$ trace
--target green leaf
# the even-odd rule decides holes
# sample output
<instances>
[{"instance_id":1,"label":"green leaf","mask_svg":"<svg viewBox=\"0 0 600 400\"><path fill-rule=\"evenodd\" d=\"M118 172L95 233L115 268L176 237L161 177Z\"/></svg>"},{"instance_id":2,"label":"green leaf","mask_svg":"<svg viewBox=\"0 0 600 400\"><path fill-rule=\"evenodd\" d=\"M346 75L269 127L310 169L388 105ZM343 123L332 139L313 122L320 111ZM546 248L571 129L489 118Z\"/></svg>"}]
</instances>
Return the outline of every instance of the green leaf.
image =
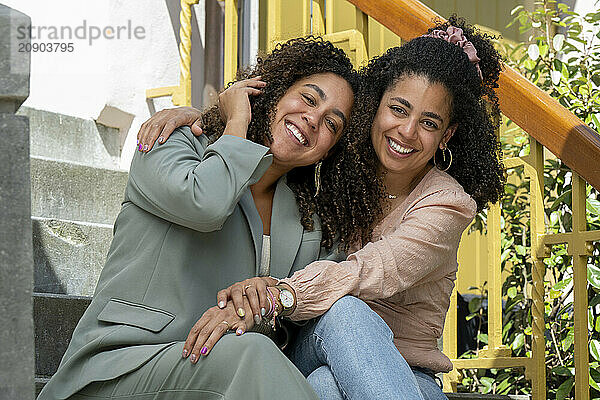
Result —
<instances>
[{"instance_id":1,"label":"green leaf","mask_svg":"<svg viewBox=\"0 0 600 400\"><path fill-rule=\"evenodd\" d=\"M553 41L553 46L556 51L560 51L562 48L564 43L565 37L563 34L556 34L553 38L552 43Z\"/></svg>"},{"instance_id":2,"label":"green leaf","mask_svg":"<svg viewBox=\"0 0 600 400\"><path fill-rule=\"evenodd\" d=\"M599 391L600 391L600 385L598 384L600 381L600 372L596 369L594 369L598 367L592 367L592 365L590 365L590 371L589 369L590 377L589 382L592 387Z\"/></svg>"},{"instance_id":3,"label":"green leaf","mask_svg":"<svg viewBox=\"0 0 600 400\"><path fill-rule=\"evenodd\" d=\"M587 269L587 277L590 284L594 287L598 289L600 289L600 268L595 266L591 264L588 264Z\"/></svg>"},{"instance_id":4,"label":"green leaf","mask_svg":"<svg viewBox=\"0 0 600 400\"><path fill-rule=\"evenodd\" d=\"M475 298L471 299L468 305L468 306L470 313L475 313L479 311L481 307L483 300L481 297L473 297Z\"/></svg>"},{"instance_id":5,"label":"green leaf","mask_svg":"<svg viewBox=\"0 0 600 400\"><path fill-rule=\"evenodd\" d=\"M561 342L562 350L566 352L571 346L573 344L574 340L574 334L572 328L567 334L567 336Z\"/></svg>"},{"instance_id":6,"label":"green leaf","mask_svg":"<svg viewBox=\"0 0 600 400\"><path fill-rule=\"evenodd\" d=\"M524 6L522 5L518 5L518 6L512 9L510 13L511 17L513 15L524 8Z\"/></svg>"},{"instance_id":7,"label":"green leaf","mask_svg":"<svg viewBox=\"0 0 600 400\"><path fill-rule=\"evenodd\" d=\"M593 357L595 360L600 361L600 343L598 340L592 339L590 343L589 348L590 353Z\"/></svg>"},{"instance_id":8,"label":"green leaf","mask_svg":"<svg viewBox=\"0 0 600 400\"><path fill-rule=\"evenodd\" d=\"M589 382L590 386L594 388L595 390L600 391L600 387L597 382L593 379L592 380L592 376L589 377Z\"/></svg>"},{"instance_id":9,"label":"green leaf","mask_svg":"<svg viewBox=\"0 0 600 400\"><path fill-rule=\"evenodd\" d=\"M558 282L554 285L553 289L561 292L565 290L569 285L572 281L573 277L569 277Z\"/></svg>"},{"instance_id":10,"label":"green leaf","mask_svg":"<svg viewBox=\"0 0 600 400\"><path fill-rule=\"evenodd\" d=\"M540 55L540 49L537 44L533 43L528 47L527 53L530 59L534 61L538 59Z\"/></svg>"},{"instance_id":11,"label":"green leaf","mask_svg":"<svg viewBox=\"0 0 600 400\"><path fill-rule=\"evenodd\" d=\"M527 248L525 246L519 245L515 245L515 249L516 253L522 256L525 256L527 251Z\"/></svg>"},{"instance_id":12,"label":"green leaf","mask_svg":"<svg viewBox=\"0 0 600 400\"><path fill-rule=\"evenodd\" d=\"M600 201L597 200L592 198L587 198L586 201L587 210L593 214L600 216ZM592 116L593 119L596 116Z\"/></svg>"},{"instance_id":13,"label":"green leaf","mask_svg":"<svg viewBox=\"0 0 600 400\"><path fill-rule=\"evenodd\" d=\"M553 203L550 207L549 211L553 211L557 209L561 204L566 203L568 203L567 204L571 202L571 189L569 189L562 193Z\"/></svg>"},{"instance_id":14,"label":"green leaf","mask_svg":"<svg viewBox=\"0 0 600 400\"><path fill-rule=\"evenodd\" d=\"M568 367L562 366L557 366L552 369L551 372L561 376L572 376L572 374Z\"/></svg>"},{"instance_id":15,"label":"green leaf","mask_svg":"<svg viewBox=\"0 0 600 400\"><path fill-rule=\"evenodd\" d=\"M477 336L478 340L483 343L486 344L488 344L488 335L484 333L479 333Z\"/></svg>"},{"instance_id":16,"label":"green leaf","mask_svg":"<svg viewBox=\"0 0 600 400\"><path fill-rule=\"evenodd\" d=\"M518 333L515 338L511 345L512 350L515 351L522 347L524 344L525 339L525 335L522 333Z\"/></svg>"},{"instance_id":17,"label":"green leaf","mask_svg":"<svg viewBox=\"0 0 600 400\"><path fill-rule=\"evenodd\" d=\"M486 394L490 392L491 391L495 380L491 377L481 377L480 380L481 384L484 386L483 393L484 394Z\"/></svg>"},{"instance_id":18,"label":"green leaf","mask_svg":"<svg viewBox=\"0 0 600 400\"><path fill-rule=\"evenodd\" d=\"M574 378L569 378L558 387L556 394L556 400L563 400L568 396L572 389L574 384Z\"/></svg>"}]
</instances>

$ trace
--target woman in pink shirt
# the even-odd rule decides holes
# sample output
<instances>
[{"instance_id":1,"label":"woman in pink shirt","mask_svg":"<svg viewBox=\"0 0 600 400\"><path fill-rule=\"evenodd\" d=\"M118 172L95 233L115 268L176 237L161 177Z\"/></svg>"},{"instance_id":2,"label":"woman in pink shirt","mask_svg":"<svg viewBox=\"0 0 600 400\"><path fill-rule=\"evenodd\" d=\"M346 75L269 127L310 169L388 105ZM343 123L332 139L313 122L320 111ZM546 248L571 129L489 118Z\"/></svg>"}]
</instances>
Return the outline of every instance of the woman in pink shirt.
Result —
<instances>
[{"instance_id":1,"label":"woman in pink shirt","mask_svg":"<svg viewBox=\"0 0 600 400\"><path fill-rule=\"evenodd\" d=\"M461 235L478 210L501 199L505 179L500 146L495 132L500 120L496 87L501 67L500 58L490 39L464 23L462 19L453 17L446 23L438 24L426 34L371 60L362 72L362 89L355 101L361 111L352 123L351 132L361 144L361 154L340 153L324 162L317 185L321 196L335 195L338 202L365 201L380 209L380 217L374 226L356 228L355 243L343 243L332 248L333 252L281 281L266 277L257 277L235 284L219 293L217 299L220 306L231 300L238 306L246 295L255 316L274 306L289 320L310 321L301 327L286 351L322 399L445 399L432 374L452 369L452 362L437 348L457 271L457 252ZM371 166L373 185L380 188L378 198L356 198L362 188L350 187L339 191L339 182L352 173L356 160ZM188 347L206 338L188 337Z\"/></svg>"}]
</instances>

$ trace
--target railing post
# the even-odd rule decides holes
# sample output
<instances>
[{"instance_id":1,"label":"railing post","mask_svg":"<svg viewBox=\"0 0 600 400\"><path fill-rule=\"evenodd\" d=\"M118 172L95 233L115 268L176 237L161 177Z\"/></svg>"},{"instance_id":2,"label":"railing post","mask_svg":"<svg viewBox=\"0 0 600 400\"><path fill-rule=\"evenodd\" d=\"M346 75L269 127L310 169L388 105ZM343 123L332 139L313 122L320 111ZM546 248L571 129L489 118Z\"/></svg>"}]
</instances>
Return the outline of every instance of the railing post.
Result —
<instances>
[{"instance_id":1,"label":"railing post","mask_svg":"<svg viewBox=\"0 0 600 400\"><path fill-rule=\"evenodd\" d=\"M479 357L485 358L504 357L510 357L511 350L502 345L502 302L501 249L501 209L499 204L491 205L488 211L487 225L488 265L488 343L487 347L479 352Z\"/></svg>"},{"instance_id":2,"label":"railing post","mask_svg":"<svg viewBox=\"0 0 600 400\"><path fill-rule=\"evenodd\" d=\"M577 173L573 172L572 181L572 210L573 222L572 226L573 238L569 243L569 252L572 256L573 266L574 304L574 346L575 368L575 400L589 400L589 360L588 337L588 305L587 282L587 257L592 255L591 248L579 234L587 230L586 211L586 183Z\"/></svg>"},{"instance_id":3,"label":"railing post","mask_svg":"<svg viewBox=\"0 0 600 400\"><path fill-rule=\"evenodd\" d=\"M224 50L224 77L223 82L225 86L230 82L234 80L238 69L238 0L225 0L225 21Z\"/></svg>"},{"instance_id":4,"label":"railing post","mask_svg":"<svg viewBox=\"0 0 600 400\"><path fill-rule=\"evenodd\" d=\"M172 86L148 89L146 91L146 99L168 96L171 95L173 104L177 106L191 106L191 44L192 27L191 23L192 19L192 5L197 4L199 0L181 0L180 5L181 9L180 14L180 29L179 33L180 39L179 47L180 61L180 81L178 86Z\"/></svg>"},{"instance_id":5,"label":"railing post","mask_svg":"<svg viewBox=\"0 0 600 400\"><path fill-rule=\"evenodd\" d=\"M324 35L326 33L325 18L325 0L312 0L312 34L318 36Z\"/></svg>"},{"instance_id":6,"label":"railing post","mask_svg":"<svg viewBox=\"0 0 600 400\"><path fill-rule=\"evenodd\" d=\"M452 292L448 311L443 332L443 352L451 359L455 359L458 357L457 340L457 288L455 286ZM446 392L455 392L459 378L459 374L456 368L451 371L443 375L443 390Z\"/></svg>"},{"instance_id":7,"label":"railing post","mask_svg":"<svg viewBox=\"0 0 600 400\"><path fill-rule=\"evenodd\" d=\"M0 5L0 183L0 213L2 220L0 229L0 399L15 399L32 400L34 396L34 330L32 305L33 271L30 180L29 137L29 123L27 117L14 114L29 94L30 52L20 52L18 47L30 43L30 38L20 38L16 33L32 24L29 17L6 6Z\"/></svg>"},{"instance_id":8,"label":"railing post","mask_svg":"<svg viewBox=\"0 0 600 400\"><path fill-rule=\"evenodd\" d=\"M356 8L355 23L356 29L362 34L362 38L363 42L362 45L364 49L364 57L367 61L369 57L369 51L368 53L369 45L369 22L368 15L364 13L358 8Z\"/></svg>"},{"instance_id":9,"label":"railing post","mask_svg":"<svg viewBox=\"0 0 600 400\"><path fill-rule=\"evenodd\" d=\"M531 368L526 368L526 376L532 381L532 399L546 399L546 389L545 342L545 312L544 303L545 289L544 285L545 267L543 260L547 255L542 241L545 228L543 197L544 193L543 188L544 179L543 177L544 165L543 146L530 136L530 155L525 158L526 175L530 178L530 224L531 246L532 272L532 361Z\"/></svg>"},{"instance_id":10,"label":"railing post","mask_svg":"<svg viewBox=\"0 0 600 400\"><path fill-rule=\"evenodd\" d=\"M180 89L173 94L173 104L191 106L191 35L192 31L191 22L191 5L197 3L199 0L181 0L180 25L180 42L179 46L180 58Z\"/></svg>"},{"instance_id":11,"label":"railing post","mask_svg":"<svg viewBox=\"0 0 600 400\"><path fill-rule=\"evenodd\" d=\"M267 7L267 51L270 52L274 49L277 41L281 39L281 7L280 0L268 0ZM305 5L304 10L308 9ZM309 23L310 21L310 12L309 14Z\"/></svg>"}]
</instances>

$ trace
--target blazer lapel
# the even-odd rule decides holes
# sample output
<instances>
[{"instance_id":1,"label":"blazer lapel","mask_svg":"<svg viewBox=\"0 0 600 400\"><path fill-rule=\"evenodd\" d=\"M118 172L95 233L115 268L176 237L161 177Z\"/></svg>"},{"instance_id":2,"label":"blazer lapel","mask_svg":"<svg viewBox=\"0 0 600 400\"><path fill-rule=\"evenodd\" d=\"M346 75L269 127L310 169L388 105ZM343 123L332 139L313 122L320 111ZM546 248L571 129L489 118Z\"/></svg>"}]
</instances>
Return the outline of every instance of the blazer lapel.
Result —
<instances>
[{"instance_id":1,"label":"blazer lapel","mask_svg":"<svg viewBox=\"0 0 600 400\"><path fill-rule=\"evenodd\" d=\"M262 221L259 215L252 197L251 191L247 189L239 201L240 206L248 222L251 231L255 252L255 275L258 276L262 250L262 240L263 230Z\"/></svg>"},{"instance_id":2,"label":"blazer lapel","mask_svg":"<svg viewBox=\"0 0 600 400\"><path fill-rule=\"evenodd\" d=\"M271 220L271 246L270 275L279 278L287 277L290 272L302 241L303 227L300 222L300 214L297 205L295 195L287 185L285 176L278 181L274 196Z\"/></svg>"}]
</instances>

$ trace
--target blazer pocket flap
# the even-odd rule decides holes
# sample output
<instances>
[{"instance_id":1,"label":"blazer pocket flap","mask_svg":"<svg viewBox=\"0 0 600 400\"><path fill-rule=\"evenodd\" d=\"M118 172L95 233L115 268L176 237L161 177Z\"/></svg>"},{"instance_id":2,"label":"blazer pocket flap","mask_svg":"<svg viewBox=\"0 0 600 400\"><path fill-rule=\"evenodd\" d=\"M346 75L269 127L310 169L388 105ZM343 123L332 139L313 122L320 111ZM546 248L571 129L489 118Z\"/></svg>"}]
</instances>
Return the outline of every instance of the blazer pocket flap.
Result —
<instances>
[{"instance_id":1,"label":"blazer pocket flap","mask_svg":"<svg viewBox=\"0 0 600 400\"><path fill-rule=\"evenodd\" d=\"M105 322L127 325L137 327L148 330L155 333L159 332L167 326L176 316L166 311L140 304L114 298L109 300L106 305L97 317L98 320Z\"/></svg>"}]
</instances>

